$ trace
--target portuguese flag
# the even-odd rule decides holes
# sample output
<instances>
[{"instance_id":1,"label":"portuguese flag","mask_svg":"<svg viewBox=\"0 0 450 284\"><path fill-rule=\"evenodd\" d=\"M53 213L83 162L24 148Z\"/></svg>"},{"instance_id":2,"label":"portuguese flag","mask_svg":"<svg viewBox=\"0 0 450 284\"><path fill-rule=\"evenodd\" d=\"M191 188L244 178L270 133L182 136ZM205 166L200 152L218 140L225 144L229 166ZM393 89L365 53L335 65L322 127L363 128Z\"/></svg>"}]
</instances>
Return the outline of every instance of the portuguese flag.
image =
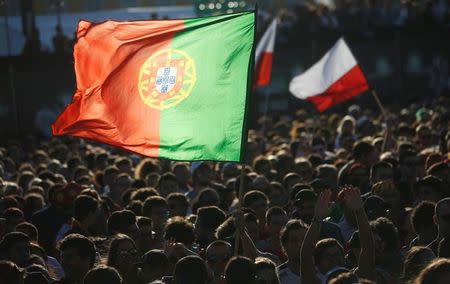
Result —
<instances>
[{"instance_id":1,"label":"portuguese flag","mask_svg":"<svg viewBox=\"0 0 450 284\"><path fill-rule=\"evenodd\" d=\"M71 102L52 125L53 135L69 135L98 141L147 156L179 160L199 160L242 161L247 136L246 119L253 65L255 26L255 12L245 12L228 15L181 20L139 21L122 22L108 21L100 23L80 22L77 31L77 42L74 48L75 69L77 88Z\"/></svg>"}]
</instances>

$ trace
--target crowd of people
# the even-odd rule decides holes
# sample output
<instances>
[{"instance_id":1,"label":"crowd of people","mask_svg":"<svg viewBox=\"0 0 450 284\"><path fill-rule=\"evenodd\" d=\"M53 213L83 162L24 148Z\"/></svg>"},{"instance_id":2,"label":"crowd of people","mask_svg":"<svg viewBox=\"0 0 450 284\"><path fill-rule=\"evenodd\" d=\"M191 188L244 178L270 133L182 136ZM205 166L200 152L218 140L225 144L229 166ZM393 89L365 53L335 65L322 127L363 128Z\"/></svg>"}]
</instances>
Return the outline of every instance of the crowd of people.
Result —
<instances>
[{"instance_id":1,"label":"crowd of people","mask_svg":"<svg viewBox=\"0 0 450 284\"><path fill-rule=\"evenodd\" d=\"M383 116L379 112L353 105L344 113L317 114L299 110L293 116L283 115L262 117L255 128L249 130L245 166L228 162L184 162L153 159L122 151L112 147L71 137L40 138L35 136L4 140L0 152L0 283L110 283L184 283L250 283L284 284L343 283L400 283L429 284L450 283L450 125L449 98L441 97L430 109L416 104Z\"/></svg>"}]
</instances>

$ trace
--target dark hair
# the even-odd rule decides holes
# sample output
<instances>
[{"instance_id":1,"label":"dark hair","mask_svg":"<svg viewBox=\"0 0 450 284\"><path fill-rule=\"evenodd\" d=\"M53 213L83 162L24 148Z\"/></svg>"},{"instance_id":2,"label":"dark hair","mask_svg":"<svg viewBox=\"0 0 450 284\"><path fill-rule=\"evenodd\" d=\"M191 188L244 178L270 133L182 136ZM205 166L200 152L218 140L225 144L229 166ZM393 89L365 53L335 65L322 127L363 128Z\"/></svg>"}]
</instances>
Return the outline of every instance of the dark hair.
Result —
<instances>
[{"instance_id":1,"label":"dark hair","mask_svg":"<svg viewBox=\"0 0 450 284\"><path fill-rule=\"evenodd\" d=\"M300 183L296 183L291 189L289 193L289 197L291 201L295 200L296 199L296 195L301 191L306 189L307 190L313 191L311 186L307 184Z\"/></svg>"},{"instance_id":2,"label":"dark hair","mask_svg":"<svg viewBox=\"0 0 450 284\"><path fill-rule=\"evenodd\" d=\"M433 284L438 283L439 280L444 273L446 273L450 272L450 260L448 259L436 259L436 260L429 264L420 272L419 276L415 279L414 284Z\"/></svg>"},{"instance_id":3,"label":"dark hair","mask_svg":"<svg viewBox=\"0 0 450 284\"><path fill-rule=\"evenodd\" d=\"M427 247L413 246L407 253L404 260L403 275L402 279L405 283L415 278L420 272L424 268L435 258L433 251Z\"/></svg>"},{"instance_id":4,"label":"dark hair","mask_svg":"<svg viewBox=\"0 0 450 284\"><path fill-rule=\"evenodd\" d=\"M266 213L266 220L268 224L273 216L282 216L287 214L285 210L283 208L276 206L275 207L271 207Z\"/></svg>"},{"instance_id":5,"label":"dark hair","mask_svg":"<svg viewBox=\"0 0 450 284\"><path fill-rule=\"evenodd\" d=\"M393 169L393 165L385 161L380 161L376 163L371 167L370 174L371 178L372 177L382 168L386 168Z\"/></svg>"},{"instance_id":6,"label":"dark hair","mask_svg":"<svg viewBox=\"0 0 450 284\"><path fill-rule=\"evenodd\" d=\"M127 235L123 234L117 234L112 241L109 248L107 261L107 265L112 267L116 267L117 266L116 259L117 261L117 256L118 248L121 242L129 241L136 248L135 242L129 237Z\"/></svg>"},{"instance_id":7,"label":"dark hair","mask_svg":"<svg viewBox=\"0 0 450 284\"><path fill-rule=\"evenodd\" d=\"M158 207L168 207L168 205L166 201L163 197L159 196L151 196L145 200L143 208L143 215L147 217L151 217L153 208Z\"/></svg>"},{"instance_id":8,"label":"dark hair","mask_svg":"<svg viewBox=\"0 0 450 284\"><path fill-rule=\"evenodd\" d=\"M433 176L429 175L425 177L424 177L415 183L415 189L417 190L421 187L429 187L433 189L433 191L437 192L438 193L442 196L442 193L443 195L445 191L445 187L444 184L440 178Z\"/></svg>"},{"instance_id":9,"label":"dark hair","mask_svg":"<svg viewBox=\"0 0 450 284\"><path fill-rule=\"evenodd\" d=\"M316 264L316 265L320 263L321 262L323 258L323 254L326 249L333 247L338 247L338 248L342 255L343 256L345 255L344 250L342 246L336 239L332 238L325 238L327 239L323 239L316 243L314 251L314 260Z\"/></svg>"},{"instance_id":10,"label":"dark hair","mask_svg":"<svg viewBox=\"0 0 450 284\"><path fill-rule=\"evenodd\" d=\"M155 189L151 187L145 187L134 191L131 196L131 200L138 200L142 202L143 202L148 198L152 196L159 196L159 194L156 189Z\"/></svg>"},{"instance_id":11,"label":"dark hair","mask_svg":"<svg viewBox=\"0 0 450 284\"><path fill-rule=\"evenodd\" d=\"M260 199L264 199L267 203L268 202L268 198L267 197L263 192L255 190L253 190L246 193L243 198L243 203L241 204L245 207L249 207L256 201Z\"/></svg>"},{"instance_id":12,"label":"dark hair","mask_svg":"<svg viewBox=\"0 0 450 284\"><path fill-rule=\"evenodd\" d=\"M301 179L300 175L299 175L296 173L295 173L292 172L285 175L282 182L283 188L288 188L289 183L293 180L297 179Z\"/></svg>"},{"instance_id":13,"label":"dark hair","mask_svg":"<svg viewBox=\"0 0 450 284\"><path fill-rule=\"evenodd\" d=\"M214 232L220 225L222 223L225 221L226 217L225 213L220 209L216 206L210 206L206 207L202 207L198 209L197 218L197 222L201 222L201 225L207 229Z\"/></svg>"},{"instance_id":14,"label":"dark hair","mask_svg":"<svg viewBox=\"0 0 450 284\"><path fill-rule=\"evenodd\" d=\"M12 246L17 243L28 242L30 242L30 238L25 234L21 232L10 232L3 236L3 237L0 242L0 254L5 253L9 255L9 251Z\"/></svg>"},{"instance_id":15,"label":"dark hair","mask_svg":"<svg viewBox=\"0 0 450 284\"><path fill-rule=\"evenodd\" d=\"M436 204L432 202L428 201L423 201L417 205L416 206L413 210L411 216L411 221L414 231L418 233L424 228L429 228L427 227L435 226L433 219L433 217L435 213L435 208Z\"/></svg>"},{"instance_id":16,"label":"dark hair","mask_svg":"<svg viewBox=\"0 0 450 284\"><path fill-rule=\"evenodd\" d=\"M165 227L165 237L164 235L165 240L169 240L173 239L177 242L180 242L186 245L187 247L191 246L194 241L195 237L194 230L194 226L188 221L181 217L176 216L176 217L171 218L168 222Z\"/></svg>"},{"instance_id":17,"label":"dark hair","mask_svg":"<svg viewBox=\"0 0 450 284\"><path fill-rule=\"evenodd\" d=\"M107 222L108 231L109 235L112 235L118 233L127 233L130 226L136 223L136 217L135 213L129 210L120 210L122 211L117 211L112 214L109 218Z\"/></svg>"},{"instance_id":18,"label":"dark hair","mask_svg":"<svg viewBox=\"0 0 450 284\"><path fill-rule=\"evenodd\" d=\"M177 192L173 192L168 195L166 199L167 199L167 203L169 203L169 201L176 201L181 203L186 206L190 206L189 205L187 198L184 194Z\"/></svg>"},{"instance_id":19,"label":"dark hair","mask_svg":"<svg viewBox=\"0 0 450 284\"><path fill-rule=\"evenodd\" d=\"M295 220L289 220L281 231L280 234L280 238L283 249L286 249L287 243L289 239L289 236L291 231L304 229L306 231L308 230L308 226L302 221L297 219Z\"/></svg>"},{"instance_id":20,"label":"dark hair","mask_svg":"<svg viewBox=\"0 0 450 284\"><path fill-rule=\"evenodd\" d=\"M33 241L37 242L38 240L38 236L39 236L37 228L32 224L28 222L21 222L23 223L19 223L15 228L15 231L21 232L25 234L29 237L31 241Z\"/></svg>"},{"instance_id":21,"label":"dark hair","mask_svg":"<svg viewBox=\"0 0 450 284\"><path fill-rule=\"evenodd\" d=\"M107 284L121 284L122 282L122 278L118 271L113 267L108 266L104 265L99 265L101 266L97 266L92 269L85 275L83 283L86 284L109 283Z\"/></svg>"},{"instance_id":22,"label":"dark hair","mask_svg":"<svg viewBox=\"0 0 450 284\"><path fill-rule=\"evenodd\" d=\"M435 211L435 215L439 215L440 212L443 206L450 206L450 198L448 197L443 199L442 199L436 203Z\"/></svg>"},{"instance_id":23,"label":"dark hair","mask_svg":"<svg viewBox=\"0 0 450 284\"><path fill-rule=\"evenodd\" d=\"M331 281L327 282L330 284L347 284L360 283L359 280L359 279L355 273L353 272L343 272L334 277Z\"/></svg>"},{"instance_id":24,"label":"dark hair","mask_svg":"<svg viewBox=\"0 0 450 284\"><path fill-rule=\"evenodd\" d=\"M74 248L77 252L78 256L84 259L89 258L89 263L90 267L93 267L95 262L96 256L96 249L94 243L86 237L78 234L68 234L59 244L59 251L63 251L69 248Z\"/></svg>"},{"instance_id":25,"label":"dark hair","mask_svg":"<svg viewBox=\"0 0 450 284\"><path fill-rule=\"evenodd\" d=\"M205 261L198 256L192 256L187 256L182 258L176 263L174 271L174 284L208 284L208 270Z\"/></svg>"},{"instance_id":26,"label":"dark hair","mask_svg":"<svg viewBox=\"0 0 450 284\"><path fill-rule=\"evenodd\" d=\"M161 169L157 161L152 159L146 158L142 160L141 160L135 169L135 178L144 179L145 179L145 177L151 173L158 173L162 170Z\"/></svg>"},{"instance_id":27,"label":"dark hair","mask_svg":"<svg viewBox=\"0 0 450 284\"><path fill-rule=\"evenodd\" d=\"M149 251L142 256L142 262L151 266L152 267L162 267L164 271L169 265L169 261L167 256L165 252L161 250L154 249Z\"/></svg>"},{"instance_id":28,"label":"dark hair","mask_svg":"<svg viewBox=\"0 0 450 284\"><path fill-rule=\"evenodd\" d=\"M385 249L388 251L397 251L399 247L399 240L398 231L394 224L388 219L384 217L380 217L380 218L370 222L370 224L374 232L378 233L378 234L382 241L386 243L386 245Z\"/></svg>"},{"instance_id":29,"label":"dark hair","mask_svg":"<svg viewBox=\"0 0 450 284\"><path fill-rule=\"evenodd\" d=\"M142 214L143 208L143 202L142 202L139 200L132 200L126 207L126 209L131 211L135 213L136 216L144 215Z\"/></svg>"},{"instance_id":30,"label":"dark hair","mask_svg":"<svg viewBox=\"0 0 450 284\"><path fill-rule=\"evenodd\" d=\"M447 170L450 170L450 168L447 164L446 162L440 162L433 165L427 170L427 174L435 176L439 176L439 172Z\"/></svg>"},{"instance_id":31,"label":"dark hair","mask_svg":"<svg viewBox=\"0 0 450 284\"><path fill-rule=\"evenodd\" d=\"M252 284L256 283L256 266L253 261L248 258L241 256L235 256L230 259L226 266L225 271L225 279L227 284L239 284L241 283Z\"/></svg>"},{"instance_id":32,"label":"dark hair","mask_svg":"<svg viewBox=\"0 0 450 284\"><path fill-rule=\"evenodd\" d=\"M20 283L23 278L24 274L23 270L19 268L16 264L10 261L0 260L0 274L2 278L2 283Z\"/></svg>"},{"instance_id":33,"label":"dark hair","mask_svg":"<svg viewBox=\"0 0 450 284\"><path fill-rule=\"evenodd\" d=\"M358 160L364 157L365 157L374 151L375 151L375 147L373 146L369 143L365 141L359 141L355 143L353 147L353 158L356 160Z\"/></svg>"},{"instance_id":34,"label":"dark hair","mask_svg":"<svg viewBox=\"0 0 450 284\"><path fill-rule=\"evenodd\" d=\"M206 250L206 254L205 255L206 259L208 259L208 252L212 247L221 246L225 246L229 248L231 254L232 245L228 242L223 240L216 240L209 244Z\"/></svg>"},{"instance_id":35,"label":"dark hair","mask_svg":"<svg viewBox=\"0 0 450 284\"><path fill-rule=\"evenodd\" d=\"M152 226L153 222L152 223L152 219L149 218L144 216L138 216L137 219L137 224L139 227L144 226Z\"/></svg>"},{"instance_id":36,"label":"dark hair","mask_svg":"<svg viewBox=\"0 0 450 284\"><path fill-rule=\"evenodd\" d=\"M302 190L296 194L294 204L297 206L301 205L306 202L314 202L317 200L317 196L315 192L312 190L306 189L304 189Z\"/></svg>"},{"instance_id":37,"label":"dark hair","mask_svg":"<svg viewBox=\"0 0 450 284\"><path fill-rule=\"evenodd\" d=\"M11 208L7 208L3 213L3 217L7 220L5 221L8 222L13 218L19 218L23 219L24 217L24 213L19 208L13 207L9 207Z\"/></svg>"},{"instance_id":38,"label":"dark hair","mask_svg":"<svg viewBox=\"0 0 450 284\"><path fill-rule=\"evenodd\" d=\"M99 205L97 200L90 196L86 195L80 195L75 199L74 204L74 219L80 222L84 221L89 215L90 214L96 211Z\"/></svg>"},{"instance_id":39,"label":"dark hair","mask_svg":"<svg viewBox=\"0 0 450 284\"><path fill-rule=\"evenodd\" d=\"M178 181L176 177L173 173L169 172L167 172L161 175L159 180L158 181L158 187L160 187L162 182L165 181L172 181L177 183Z\"/></svg>"},{"instance_id":40,"label":"dark hair","mask_svg":"<svg viewBox=\"0 0 450 284\"><path fill-rule=\"evenodd\" d=\"M272 168L270 161L264 156L261 155L257 157L253 160L253 168L256 173L260 174L264 174L263 169L265 165L269 165Z\"/></svg>"}]
</instances>

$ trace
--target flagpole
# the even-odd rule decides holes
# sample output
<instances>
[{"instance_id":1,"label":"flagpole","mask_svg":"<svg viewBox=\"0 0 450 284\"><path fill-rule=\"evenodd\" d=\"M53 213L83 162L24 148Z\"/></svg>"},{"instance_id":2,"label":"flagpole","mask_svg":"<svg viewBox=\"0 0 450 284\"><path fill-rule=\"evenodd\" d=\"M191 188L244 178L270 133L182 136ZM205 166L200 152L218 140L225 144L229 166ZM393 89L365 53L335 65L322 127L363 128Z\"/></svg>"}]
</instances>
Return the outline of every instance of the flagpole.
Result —
<instances>
[{"instance_id":1,"label":"flagpole","mask_svg":"<svg viewBox=\"0 0 450 284\"><path fill-rule=\"evenodd\" d=\"M265 136L265 135L267 124L267 117L269 105L270 91L266 91L268 92L265 92L265 96L264 107L263 116L264 118L262 128L262 134L264 138Z\"/></svg>"},{"instance_id":2,"label":"flagpole","mask_svg":"<svg viewBox=\"0 0 450 284\"><path fill-rule=\"evenodd\" d=\"M236 211L239 211L241 208L242 201L244 193L244 185L245 181L246 171L245 163L241 163L241 168L240 179L238 197L238 202L237 204ZM235 237L234 251L234 255L237 256L239 251L239 244L241 235L243 231L243 224L238 224L236 221L236 216L235 219L235 226L236 230Z\"/></svg>"},{"instance_id":3,"label":"flagpole","mask_svg":"<svg viewBox=\"0 0 450 284\"><path fill-rule=\"evenodd\" d=\"M15 134L17 135L19 134L18 119L18 111L17 107L15 90L14 85L14 70L13 65L11 61L11 47L10 42L9 25L8 4L8 0L4 1L5 14L4 19L5 17L5 23L4 28L5 26L6 40L7 52L8 64L9 84L11 97L12 99L12 107L14 114L14 118Z\"/></svg>"},{"instance_id":4,"label":"flagpole","mask_svg":"<svg viewBox=\"0 0 450 284\"><path fill-rule=\"evenodd\" d=\"M385 151L388 137L390 132L388 120L387 113L376 91L372 87L371 91L371 95L372 94L379 108L386 123L386 131L384 135L383 143L382 148L382 153Z\"/></svg>"}]
</instances>

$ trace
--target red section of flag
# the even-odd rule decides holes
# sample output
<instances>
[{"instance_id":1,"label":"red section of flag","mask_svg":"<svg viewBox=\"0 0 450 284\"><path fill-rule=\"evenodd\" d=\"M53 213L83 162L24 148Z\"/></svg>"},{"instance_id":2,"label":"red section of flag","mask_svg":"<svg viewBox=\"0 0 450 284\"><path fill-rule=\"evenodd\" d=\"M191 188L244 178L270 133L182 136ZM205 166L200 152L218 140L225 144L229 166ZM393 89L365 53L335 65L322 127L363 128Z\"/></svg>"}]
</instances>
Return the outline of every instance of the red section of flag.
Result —
<instances>
[{"instance_id":1,"label":"red section of flag","mask_svg":"<svg viewBox=\"0 0 450 284\"><path fill-rule=\"evenodd\" d=\"M74 49L75 69L77 81L77 88L72 101L51 127L54 135L70 135L89 139L109 144L148 156L157 157L160 141L159 132L160 111L147 106L141 98L138 90L139 78L139 73L144 62L153 54L159 50L168 48L175 33L183 29L183 21L153 21L115 22L109 21L98 24L94 24L81 21L77 33L77 42Z\"/></svg>"},{"instance_id":2,"label":"red section of flag","mask_svg":"<svg viewBox=\"0 0 450 284\"><path fill-rule=\"evenodd\" d=\"M271 75L273 58L273 53L263 52L260 57L260 61L258 64L256 74L257 74L256 79L256 85L259 86L265 86L269 85L271 79Z\"/></svg>"},{"instance_id":3,"label":"red section of flag","mask_svg":"<svg viewBox=\"0 0 450 284\"><path fill-rule=\"evenodd\" d=\"M307 100L315 104L316 108L321 112L335 105L345 101L360 94L361 93L370 90L366 79L359 65L356 65L351 69L338 80L329 87L325 92L321 94L316 96L308 97Z\"/></svg>"}]
</instances>

